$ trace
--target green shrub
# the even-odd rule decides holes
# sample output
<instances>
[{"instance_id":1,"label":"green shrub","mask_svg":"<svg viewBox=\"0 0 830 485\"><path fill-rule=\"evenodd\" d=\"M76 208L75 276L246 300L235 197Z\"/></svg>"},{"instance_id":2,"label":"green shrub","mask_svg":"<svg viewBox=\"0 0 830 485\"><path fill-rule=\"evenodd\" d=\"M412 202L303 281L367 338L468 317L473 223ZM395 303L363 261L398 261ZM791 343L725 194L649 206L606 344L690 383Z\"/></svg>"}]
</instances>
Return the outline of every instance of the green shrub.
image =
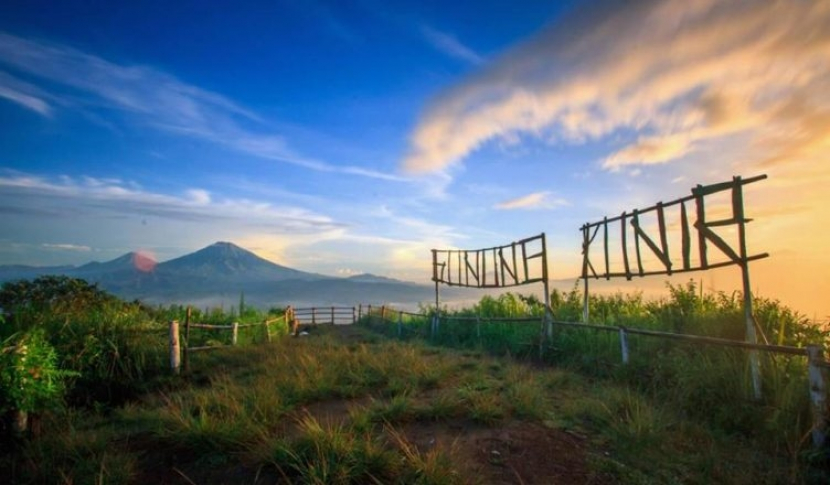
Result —
<instances>
[{"instance_id":1,"label":"green shrub","mask_svg":"<svg viewBox=\"0 0 830 485\"><path fill-rule=\"evenodd\" d=\"M59 369L57 353L45 338L42 331L36 329L28 332L13 335L2 342L0 353L0 412L17 411L28 413L36 413L62 406L66 387L66 379L78 373Z\"/></svg>"}]
</instances>

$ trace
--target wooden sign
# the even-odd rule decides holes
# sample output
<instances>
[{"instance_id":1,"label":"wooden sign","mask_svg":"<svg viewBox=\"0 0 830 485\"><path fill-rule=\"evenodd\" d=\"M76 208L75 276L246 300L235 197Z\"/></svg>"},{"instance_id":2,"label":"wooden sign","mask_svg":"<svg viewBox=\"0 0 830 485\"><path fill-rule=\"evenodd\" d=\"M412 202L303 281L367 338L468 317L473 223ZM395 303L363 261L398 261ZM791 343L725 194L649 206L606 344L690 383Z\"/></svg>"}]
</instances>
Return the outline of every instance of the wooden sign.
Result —
<instances>
[{"instance_id":1,"label":"wooden sign","mask_svg":"<svg viewBox=\"0 0 830 485\"><path fill-rule=\"evenodd\" d=\"M499 288L516 286L539 282L547 282L547 263L545 233L502 246L472 250L432 250L433 258L433 281L453 286L480 288Z\"/></svg>"},{"instance_id":2,"label":"wooden sign","mask_svg":"<svg viewBox=\"0 0 830 485\"><path fill-rule=\"evenodd\" d=\"M583 260L582 278L606 278L663 275L703 270L732 265L745 265L750 261L768 257L767 253L747 255L745 225L751 220L744 217L743 186L766 178L766 174L746 179L735 177L731 181L705 186L699 185L691 190L691 195L666 203L659 202L648 208L633 211L582 226L583 242L582 248ZM730 195L726 203L712 209L707 204L712 198ZM591 258L596 251L601 251L598 259L602 261L598 271ZM727 207L728 215L716 214L723 207ZM601 232L601 241L595 241Z\"/></svg>"}]
</instances>

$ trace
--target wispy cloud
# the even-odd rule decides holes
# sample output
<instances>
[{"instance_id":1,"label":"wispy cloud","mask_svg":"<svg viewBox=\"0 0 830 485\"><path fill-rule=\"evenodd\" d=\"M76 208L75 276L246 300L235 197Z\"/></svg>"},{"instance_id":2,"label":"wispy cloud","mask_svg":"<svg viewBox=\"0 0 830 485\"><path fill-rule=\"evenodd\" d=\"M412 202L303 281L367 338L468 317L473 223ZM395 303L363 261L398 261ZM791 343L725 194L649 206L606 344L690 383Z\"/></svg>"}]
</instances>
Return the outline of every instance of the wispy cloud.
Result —
<instances>
[{"instance_id":1,"label":"wispy cloud","mask_svg":"<svg viewBox=\"0 0 830 485\"><path fill-rule=\"evenodd\" d=\"M36 210L39 216L79 219L84 218L98 219L117 216L155 217L179 222L222 223L257 229L267 228L269 232L284 234L309 234L341 229L346 226L326 216L297 206L277 205L256 200L226 198L214 199L209 192L203 189L188 189L180 195L169 195L144 190L133 184L111 179L61 177L52 179L26 174L0 175L0 212L7 215L16 214L29 214Z\"/></svg>"},{"instance_id":2,"label":"wispy cloud","mask_svg":"<svg viewBox=\"0 0 830 485\"><path fill-rule=\"evenodd\" d=\"M525 210L538 209L554 209L560 207L569 205L566 199L554 197L551 192L544 191L531 193L523 196L503 201L494 205L494 209L503 210L514 210L521 209Z\"/></svg>"},{"instance_id":3,"label":"wispy cloud","mask_svg":"<svg viewBox=\"0 0 830 485\"><path fill-rule=\"evenodd\" d=\"M753 141L753 160L772 164L812 155L826 145L826 133L813 128L830 114L830 3L824 1L750 0L737 2L672 0L668 1L608 2L583 8L492 63L478 73L437 97L425 112L411 137L411 150L402 165L411 172L433 171L458 162L487 142L523 133L545 140L583 142L633 130L640 138L626 144L600 162L609 171L625 166L667 163L694 152L707 144L739 134Z\"/></svg>"},{"instance_id":4,"label":"wispy cloud","mask_svg":"<svg viewBox=\"0 0 830 485\"><path fill-rule=\"evenodd\" d=\"M475 65L483 63L483 58L473 50L460 42L456 37L448 33L443 32L426 25L421 25L421 32L425 39L433 48L447 56Z\"/></svg>"},{"instance_id":5,"label":"wispy cloud","mask_svg":"<svg viewBox=\"0 0 830 485\"><path fill-rule=\"evenodd\" d=\"M48 250L59 250L63 251L84 252L89 252L93 250L90 246L64 243L53 244L51 243L45 243L40 245L41 247Z\"/></svg>"},{"instance_id":6,"label":"wispy cloud","mask_svg":"<svg viewBox=\"0 0 830 485\"><path fill-rule=\"evenodd\" d=\"M28 76L31 83L0 72L0 96L45 116L49 116L53 109L48 99L59 99L63 93L48 93L46 86L36 86L34 82L43 81L52 88L59 85L71 93L72 103L81 103L85 109L104 109L121 114L123 122L145 126L168 133L202 139L256 157L293 164L315 171L341 173L392 181L403 181L402 177L362 167L334 164L303 155L294 150L283 136L272 131L265 120L252 111L221 95L184 82L165 72L148 66L120 64L61 44L27 39L0 32L0 63Z\"/></svg>"},{"instance_id":7,"label":"wispy cloud","mask_svg":"<svg viewBox=\"0 0 830 485\"><path fill-rule=\"evenodd\" d=\"M52 113L52 108L39 89L31 84L20 80L0 70L0 97L16 103L25 108L33 111L45 117L50 117Z\"/></svg>"}]
</instances>

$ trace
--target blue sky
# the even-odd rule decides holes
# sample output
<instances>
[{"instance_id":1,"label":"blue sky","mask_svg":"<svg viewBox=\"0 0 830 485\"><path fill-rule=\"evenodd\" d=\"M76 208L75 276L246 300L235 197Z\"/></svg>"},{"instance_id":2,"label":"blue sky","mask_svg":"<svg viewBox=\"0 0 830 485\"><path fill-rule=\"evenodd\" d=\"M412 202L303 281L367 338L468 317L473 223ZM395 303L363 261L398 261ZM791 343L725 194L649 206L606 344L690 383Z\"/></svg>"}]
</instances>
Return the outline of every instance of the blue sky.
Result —
<instances>
[{"instance_id":1,"label":"blue sky","mask_svg":"<svg viewBox=\"0 0 830 485\"><path fill-rule=\"evenodd\" d=\"M774 256L759 264L754 281L761 291L812 313L827 314L816 295L830 291L826 277L812 276L816 268L830 269L822 238L805 236L827 230L825 185L830 177L825 154L830 145L830 8L823 1L739 1L537 2L354 2L276 0L257 2L3 2L0 13L0 264L71 264L110 259L140 248L165 261L220 240L232 241L280 264L333 275L368 272L422 282L430 277L430 248L476 248L502 244L545 231L548 237L553 279L574 278L580 271L579 227L585 222L689 194L689 187L768 172L770 179L749 190L751 245ZM715 289L733 290L735 270L706 280Z\"/></svg>"}]
</instances>

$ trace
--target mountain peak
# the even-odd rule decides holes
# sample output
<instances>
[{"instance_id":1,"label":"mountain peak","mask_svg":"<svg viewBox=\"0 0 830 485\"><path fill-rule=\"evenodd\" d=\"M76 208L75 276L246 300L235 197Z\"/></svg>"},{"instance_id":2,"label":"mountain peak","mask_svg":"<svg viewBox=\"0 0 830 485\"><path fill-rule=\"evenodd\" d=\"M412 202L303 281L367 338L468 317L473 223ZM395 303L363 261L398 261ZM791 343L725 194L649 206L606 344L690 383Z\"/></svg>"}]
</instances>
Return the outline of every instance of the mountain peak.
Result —
<instances>
[{"instance_id":1,"label":"mountain peak","mask_svg":"<svg viewBox=\"0 0 830 485\"><path fill-rule=\"evenodd\" d=\"M400 281L390 278L376 275L369 273L363 273L348 277L347 279L353 281L357 282L370 283L399 283Z\"/></svg>"},{"instance_id":2,"label":"mountain peak","mask_svg":"<svg viewBox=\"0 0 830 485\"><path fill-rule=\"evenodd\" d=\"M272 281L290 279L312 279L318 276L282 266L267 260L235 244L225 241L219 241L197 251L163 263L159 266L166 271L188 276L211 279L219 279L226 278L268 280Z\"/></svg>"}]
</instances>

